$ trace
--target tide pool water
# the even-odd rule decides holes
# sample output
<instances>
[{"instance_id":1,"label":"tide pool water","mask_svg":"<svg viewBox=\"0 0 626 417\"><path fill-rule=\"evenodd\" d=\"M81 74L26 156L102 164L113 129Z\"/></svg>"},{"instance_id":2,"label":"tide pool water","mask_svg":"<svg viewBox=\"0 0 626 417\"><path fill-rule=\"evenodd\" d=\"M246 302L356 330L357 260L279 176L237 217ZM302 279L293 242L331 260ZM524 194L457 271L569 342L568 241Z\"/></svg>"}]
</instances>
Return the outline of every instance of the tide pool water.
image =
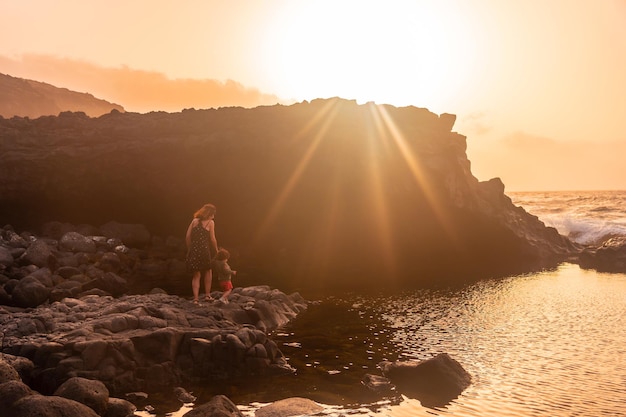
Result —
<instances>
[{"instance_id":1,"label":"tide pool water","mask_svg":"<svg viewBox=\"0 0 626 417\"><path fill-rule=\"evenodd\" d=\"M270 402L289 397L307 397L325 406L321 415L390 416L613 416L626 415L626 285L626 274L604 274L583 270L572 264L563 264L557 269L534 274L482 281L465 287L445 290L421 290L392 295L329 297L273 336L297 371L294 375L263 378L249 378L243 381L192 387L200 405L216 394L225 394L235 402L246 415L253 416L255 410ZM444 405L426 407L417 399L397 395L381 398L371 395L359 382L366 373L380 374L375 365L382 360L420 360L430 358L442 352L448 353L472 375L472 384L458 397ZM187 406L160 415L181 416L193 407ZM141 411L142 416L155 414Z\"/></svg>"}]
</instances>

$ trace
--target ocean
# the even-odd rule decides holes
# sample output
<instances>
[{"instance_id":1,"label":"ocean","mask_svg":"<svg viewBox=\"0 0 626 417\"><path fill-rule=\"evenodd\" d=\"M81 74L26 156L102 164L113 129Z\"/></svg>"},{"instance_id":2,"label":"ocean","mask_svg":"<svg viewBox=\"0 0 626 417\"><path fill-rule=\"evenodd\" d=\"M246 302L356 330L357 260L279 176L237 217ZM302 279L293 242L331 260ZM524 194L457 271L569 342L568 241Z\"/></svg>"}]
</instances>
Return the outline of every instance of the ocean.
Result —
<instances>
[{"instance_id":1,"label":"ocean","mask_svg":"<svg viewBox=\"0 0 626 417\"><path fill-rule=\"evenodd\" d=\"M304 397L314 400L325 408L318 416L457 416L461 417L510 416L626 416L626 274L610 274L581 269L575 264L565 263L552 270L496 279L486 279L457 288L416 290L375 296L359 294L328 295L295 320L272 335L296 371L294 375L188 387L198 398L196 404L207 402L215 394L226 394L247 417L264 405L288 397ZM583 244L598 244L610 237L626 234L626 191L569 192L507 192L512 201L571 239ZM380 374L376 364L383 360L425 360L445 351L472 375L472 384L457 397L444 404L431 405L397 393L381 398L370 393L360 382L365 374ZM194 404L157 404L155 396L154 411L138 411L137 415L179 417L193 408Z\"/></svg>"},{"instance_id":2,"label":"ocean","mask_svg":"<svg viewBox=\"0 0 626 417\"><path fill-rule=\"evenodd\" d=\"M612 237L626 235L626 191L562 191L560 192L523 192L507 193L515 205L523 207L526 211L538 217L548 226L556 228L560 234L564 235L576 242L587 245L598 245Z\"/></svg>"}]
</instances>

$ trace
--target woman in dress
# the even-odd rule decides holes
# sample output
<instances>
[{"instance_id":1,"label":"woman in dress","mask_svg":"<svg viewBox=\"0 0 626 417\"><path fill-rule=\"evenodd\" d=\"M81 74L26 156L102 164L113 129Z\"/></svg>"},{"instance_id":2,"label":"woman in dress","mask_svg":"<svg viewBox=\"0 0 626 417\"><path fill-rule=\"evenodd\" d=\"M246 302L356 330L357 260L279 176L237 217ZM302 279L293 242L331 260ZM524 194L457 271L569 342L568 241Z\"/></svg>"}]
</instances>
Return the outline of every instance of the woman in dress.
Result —
<instances>
[{"instance_id":1,"label":"woman in dress","mask_svg":"<svg viewBox=\"0 0 626 417\"><path fill-rule=\"evenodd\" d=\"M192 274L192 280L193 302L198 305L199 301L200 281L201 275L204 279L205 293L205 300L209 302L213 300L210 294L212 281L211 262L218 249L215 233L214 217L216 212L216 207L212 204L206 204L194 213L194 217L189 226L186 233L187 254L186 263L188 271Z\"/></svg>"}]
</instances>

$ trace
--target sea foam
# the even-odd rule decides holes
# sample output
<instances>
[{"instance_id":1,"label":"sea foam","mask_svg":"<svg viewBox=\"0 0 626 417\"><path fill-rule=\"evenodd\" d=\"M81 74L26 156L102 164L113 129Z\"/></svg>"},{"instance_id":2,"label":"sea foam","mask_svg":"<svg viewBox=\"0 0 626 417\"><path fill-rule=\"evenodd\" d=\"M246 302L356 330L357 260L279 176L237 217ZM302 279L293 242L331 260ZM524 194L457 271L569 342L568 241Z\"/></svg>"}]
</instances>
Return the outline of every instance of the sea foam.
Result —
<instances>
[{"instance_id":1,"label":"sea foam","mask_svg":"<svg viewBox=\"0 0 626 417\"><path fill-rule=\"evenodd\" d=\"M536 192L510 193L513 203L522 207L528 212L536 216L547 226L554 227L561 234L580 244L597 246L609 239L618 236L626 236L626 213L623 209L626 205L626 191L585 191L581 192L565 191L558 192Z\"/></svg>"}]
</instances>

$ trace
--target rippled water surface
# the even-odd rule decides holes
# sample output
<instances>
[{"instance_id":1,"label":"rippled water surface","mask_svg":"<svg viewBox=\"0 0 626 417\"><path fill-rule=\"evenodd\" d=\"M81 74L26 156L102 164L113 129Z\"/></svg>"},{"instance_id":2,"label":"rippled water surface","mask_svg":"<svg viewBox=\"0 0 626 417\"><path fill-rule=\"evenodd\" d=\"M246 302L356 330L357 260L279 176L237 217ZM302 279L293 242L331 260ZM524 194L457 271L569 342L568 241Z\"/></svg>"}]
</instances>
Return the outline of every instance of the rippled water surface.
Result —
<instances>
[{"instance_id":1,"label":"rippled water surface","mask_svg":"<svg viewBox=\"0 0 626 417\"><path fill-rule=\"evenodd\" d=\"M564 265L557 271L497 281L484 282L454 293L407 295L390 304L386 318L395 329L394 342L404 357L424 359L436 352L447 352L459 361L474 377L473 384L458 398L438 414L466 416L505 415L531 416L562 415L609 416L626 415L626 276L582 271L576 265Z\"/></svg>"},{"instance_id":2,"label":"rippled water surface","mask_svg":"<svg viewBox=\"0 0 626 417\"><path fill-rule=\"evenodd\" d=\"M600 274L579 269L576 265L564 264L558 270L497 280L483 281L463 288L443 290L424 290L388 296L356 296L326 299L273 336L297 371L295 375L255 380L226 386L193 387L201 404L217 393L225 393L249 416L263 404L291 396L308 397L327 406L324 415L424 416L626 416L626 274ZM373 396L358 382L367 373L379 374L375 364L384 359L428 359L442 352L450 353L473 377L472 385L451 402L435 407L425 407L417 400L398 395L385 398ZM182 415L190 408L170 414Z\"/></svg>"}]
</instances>

